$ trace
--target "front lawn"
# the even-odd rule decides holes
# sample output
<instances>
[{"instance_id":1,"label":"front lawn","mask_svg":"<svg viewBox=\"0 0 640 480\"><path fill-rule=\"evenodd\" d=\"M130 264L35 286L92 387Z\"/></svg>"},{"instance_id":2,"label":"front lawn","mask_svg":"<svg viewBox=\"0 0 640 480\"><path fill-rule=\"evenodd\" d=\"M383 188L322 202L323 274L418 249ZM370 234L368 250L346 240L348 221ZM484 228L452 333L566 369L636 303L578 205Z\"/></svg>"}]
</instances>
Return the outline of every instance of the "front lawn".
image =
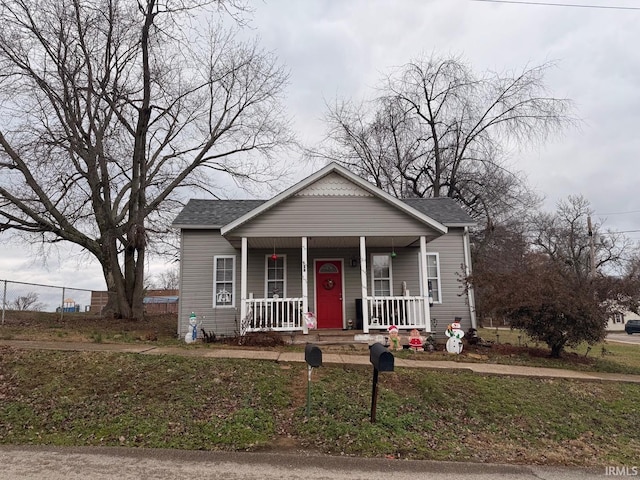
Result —
<instances>
[{"instance_id":1,"label":"front lawn","mask_svg":"<svg viewBox=\"0 0 640 480\"><path fill-rule=\"evenodd\" d=\"M464 461L588 466L631 465L638 459L640 422L637 412L639 384L486 376L465 372L446 372L398 368L392 373L381 373L376 424L370 422L372 368L365 366L326 366L313 370L311 414L306 418L306 366L273 362L97 352L26 351L0 346L0 444L98 445L211 450L264 450L301 449L326 454Z\"/></svg>"}]
</instances>

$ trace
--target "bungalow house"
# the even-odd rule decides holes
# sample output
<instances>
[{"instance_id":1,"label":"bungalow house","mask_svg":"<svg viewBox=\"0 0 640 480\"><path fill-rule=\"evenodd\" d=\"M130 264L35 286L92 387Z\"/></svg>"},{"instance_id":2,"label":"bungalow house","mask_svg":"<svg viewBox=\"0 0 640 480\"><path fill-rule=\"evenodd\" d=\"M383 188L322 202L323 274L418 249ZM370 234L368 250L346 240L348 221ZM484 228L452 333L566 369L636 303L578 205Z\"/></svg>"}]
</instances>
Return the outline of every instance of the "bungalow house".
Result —
<instances>
[{"instance_id":1,"label":"bungalow house","mask_svg":"<svg viewBox=\"0 0 640 480\"><path fill-rule=\"evenodd\" d=\"M180 287L178 334L183 337L187 331L190 313L195 312L203 328L222 336L255 331L308 332L308 328L329 329L355 329L365 333L386 331L393 324L400 329L442 333L457 316L465 329L475 325L472 291L466 294L461 281L471 266L468 228L475 223L451 198L397 199L337 164L332 163L269 200L190 200L172 223L180 232Z\"/></svg>"}]
</instances>

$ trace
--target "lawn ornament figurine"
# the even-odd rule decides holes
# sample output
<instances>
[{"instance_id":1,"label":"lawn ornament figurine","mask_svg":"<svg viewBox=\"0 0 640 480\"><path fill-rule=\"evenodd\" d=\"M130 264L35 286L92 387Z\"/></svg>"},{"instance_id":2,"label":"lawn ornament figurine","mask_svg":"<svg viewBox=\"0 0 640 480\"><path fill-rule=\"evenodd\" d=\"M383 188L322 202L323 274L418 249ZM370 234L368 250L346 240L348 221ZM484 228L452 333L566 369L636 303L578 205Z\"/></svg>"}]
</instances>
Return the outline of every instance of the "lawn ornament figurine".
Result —
<instances>
[{"instance_id":1,"label":"lawn ornament figurine","mask_svg":"<svg viewBox=\"0 0 640 480\"><path fill-rule=\"evenodd\" d=\"M420 335L419 331L416 329L412 329L410 333L409 343L409 347L413 352L420 351L424 351L424 343L423 339Z\"/></svg>"},{"instance_id":2,"label":"lawn ornament figurine","mask_svg":"<svg viewBox=\"0 0 640 480\"><path fill-rule=\"evenodd\" d=\"M389 336L389 350L401 350L403 349L399 335L399 332L397 326L393 325L388 328Z\"/></svg>"},{"instance_id":3,"label":"lawn ornament figurine","mask_svg":"<svg viewBox=\"0 0 640 480\"><path fill-rule=\"evenodd\" d=\"M451 353L460 354L463 348L462 337L464 336L464 332L461 328L460 323L457 317L452 324L448 325L445 335L449 338L446 343L446 348L447 352Z\"/></svg>"},{"instance_id":4,"label":"lawn ornament figurine","mask_svg":"<svg viewBox=\"0 0 640 480\"><path fill-rule=\"evenodd\" d=\"M317 327L317 320L315 314L312 312L307 312L304 314L304 318L307 328L309 330L318 328Z\"/></svg>"},{"instance_id":5,"label":"lawn ornament figurine","mask_svg":"<svg viewBox=\"0 0 640 480\"><path fill-rule=\"evenodd\" d=\"M197 337L197 325L198 323L196 314L192 311L189 320L189 325L188 330L185 336L185 343L192 343L196 341Z\"/></svg>"}]
</instances>

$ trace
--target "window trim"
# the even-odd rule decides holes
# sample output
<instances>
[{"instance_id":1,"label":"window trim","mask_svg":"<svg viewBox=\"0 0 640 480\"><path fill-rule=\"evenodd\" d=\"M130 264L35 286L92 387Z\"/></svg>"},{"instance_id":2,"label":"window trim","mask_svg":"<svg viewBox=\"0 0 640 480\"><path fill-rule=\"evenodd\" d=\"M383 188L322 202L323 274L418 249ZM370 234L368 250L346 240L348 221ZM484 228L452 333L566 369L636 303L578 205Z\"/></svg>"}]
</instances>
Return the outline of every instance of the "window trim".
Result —
<instances>
[{"instance_id":1,"label":"window trim","mask_svg":"<svg viewBox=\"0 0 640 480\"><path fill-rule=\"evenodd\" d=\"M440 259L439 252L426 252L426 257L433 256L436 258L437 279L437 283L439 295L439 301L434 299L433 304L443 304L442 280L440 264ZM423 292L424 290L423 286L425 286L423 276L422 269L420 269L420 291ZM433 278L429 278L428 273L428 259L427 261L427 277L426 281L433 280Z\"/></svg>"},{"instance_id":2,"label":"window trim","mask_svg":"<svg viewBox=\"0 0 640 480\"><path fill-rule=\"evenodd\" d=\"M236 291L236 255L215 255L213 263L213 308L235 308L236 298L235 289ZM220 259L231 259L232 261L231 300L230 304L226 305L218 304L217 301L217 282L218 284L217 275L218 275L217 268L217 261Z\"/></svg>"},{"instance_id":3,"label":"window trim","mask_svg":"<svg viewBox=\"0 0 640 480\"><path fill-rule=\"evenodd\" d=\"M370 259L371 271L371 293L373 297L383 297L386 295L376 295L375 280L389 280L389 296L393 296L393 283L392 258L390 254L386 253L371 253ZM387 257L389 264L389 277L384 277L376 278L375 275L374 258L375 256Z\"/></svg>"},{"instance_id":4,"label":"window trim","mask_svg":"<svg viewBox=\"0 0 640 480\"><path fill-rule=\"evenodd\" d=\"M278 254L278 259L283 259L283 291L279 297L280 299L287 298L287 254L281 254L283 255ZM269 281L268 276L269 260L273 254L265 255L264 281L264 298L274 298L269 296Z\"/></svg>"}]
</instances>

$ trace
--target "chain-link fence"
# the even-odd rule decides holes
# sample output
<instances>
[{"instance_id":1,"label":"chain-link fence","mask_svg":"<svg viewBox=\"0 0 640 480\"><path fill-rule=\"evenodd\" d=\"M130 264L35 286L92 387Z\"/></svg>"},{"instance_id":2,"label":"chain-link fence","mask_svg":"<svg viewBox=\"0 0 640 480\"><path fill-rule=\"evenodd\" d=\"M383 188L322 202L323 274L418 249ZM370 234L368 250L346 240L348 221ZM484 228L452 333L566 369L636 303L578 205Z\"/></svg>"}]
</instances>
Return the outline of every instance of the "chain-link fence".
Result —
<instances>
[{"instance_id":1,"label":"chain-link fence","mask_svg":"<svg viewBox=\"0 0 640 480\"><path fill-rule=\"evenodd\" d=\"M2 324L4 324L6 314L17 311L29 311L58 312L63 319L65 313L82 312L88 312L96 310L95 306L92 307L92 300L95 304L96 294L103 293L84 289L37 284L4 280L0 280L0 297L2 308ZM98 313L103 305L95 312Z\"/></svg>"}]
</instances>

